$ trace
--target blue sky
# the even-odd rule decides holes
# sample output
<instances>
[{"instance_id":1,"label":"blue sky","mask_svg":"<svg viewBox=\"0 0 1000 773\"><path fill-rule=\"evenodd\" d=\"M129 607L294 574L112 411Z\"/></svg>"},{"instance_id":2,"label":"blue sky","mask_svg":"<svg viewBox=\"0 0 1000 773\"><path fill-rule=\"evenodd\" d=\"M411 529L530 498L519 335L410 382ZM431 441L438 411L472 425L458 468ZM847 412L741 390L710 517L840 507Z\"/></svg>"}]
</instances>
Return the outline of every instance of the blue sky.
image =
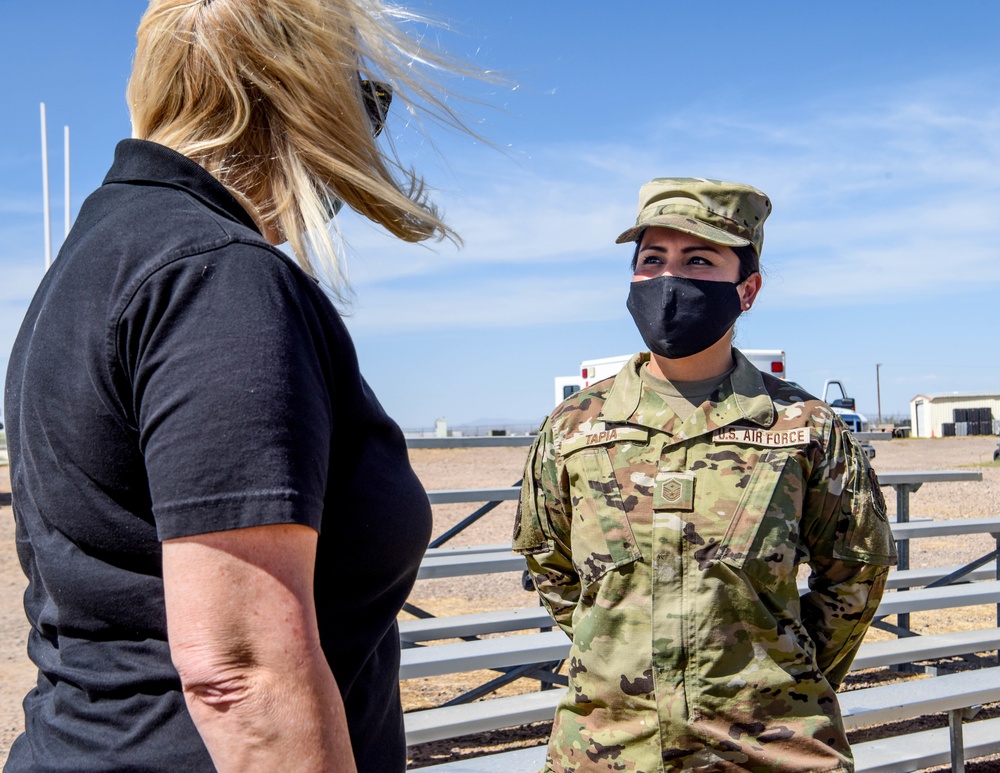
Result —
<instances>
[{"instance_id":1,"label":"blue sky","mask_svg":"<svg viewBox=\"0 0 1000 773\"><path fill-rule=\"evenodd\" d=\"M357 298L347 318L366 376L388 411L406 428L430 427L439 416L451 423L538 422L551 407L553 376L574 374L582 359L627 353L643 346L625 308L631 250L613 239L634 221L638 186L654 176L701 176L750 182L769 194L774 204L763 251L764 287L755 307L738 325L739 346L786 349L790 377L816 393L827 378L840 378L872 419L877 414L875 363L881 363L881 412L902 414L917 393L959 391L1000 392L1000 363L994 342L1000 275L1000 5L990 2L786 2L644 3L423 0L414 9L452 20L452 32L434 33L448 51L508 75L509 86L456 83L455 88L489 104L465 108L497 150L444 130L432 129L432 142L419 141L397 108L388 125L404 158L424 172L450 222L465 238L465 247L400 245L353 216L341 218ZM48 1L0 0L3 120L0 124L0 371L43 268L39 101L48 105L54 246L63 241L62 126L72 131L73 214L106 173L116 142L130 132L124 97L137 23L146 3L135 0Z\"/></svg>"}]
</instances>

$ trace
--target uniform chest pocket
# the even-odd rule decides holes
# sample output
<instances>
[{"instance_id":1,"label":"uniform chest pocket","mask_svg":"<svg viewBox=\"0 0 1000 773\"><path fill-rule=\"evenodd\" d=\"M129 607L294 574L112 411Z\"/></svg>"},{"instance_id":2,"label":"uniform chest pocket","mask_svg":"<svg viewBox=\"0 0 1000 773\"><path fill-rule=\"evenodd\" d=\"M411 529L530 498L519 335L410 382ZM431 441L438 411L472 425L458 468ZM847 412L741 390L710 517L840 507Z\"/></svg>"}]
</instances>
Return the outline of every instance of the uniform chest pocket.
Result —
<instances>
[{"instance_id":1,"label":"uniform chest pocket","mask_svg":"<svg viewBox=\"0 0 1000 773\"><path fill-rule=\"evenodd\" d=\"M761 455L752 473L717 554L719 560L742 571L758 583L766 587L773 587L781 582L794 581L798 562L797 553L800 540L799 525L804 499L804 475L796 456L785 451L771 450Z\"/></svg>"},{"instance_id":2,"label":"uniform chest pocket","mask_svg":"<svg viewBox=\"0 0 1000 773\"><path fill-rule=\"evenodd\" d=\"M571 532L573 563L583 584L589 584L597 581L608 572L641 559L641 553L638 548L628 519L622 495L607 449L602 447L584 449L574 453L566 460L573 516Z\"/></svg>"}]
</instances>

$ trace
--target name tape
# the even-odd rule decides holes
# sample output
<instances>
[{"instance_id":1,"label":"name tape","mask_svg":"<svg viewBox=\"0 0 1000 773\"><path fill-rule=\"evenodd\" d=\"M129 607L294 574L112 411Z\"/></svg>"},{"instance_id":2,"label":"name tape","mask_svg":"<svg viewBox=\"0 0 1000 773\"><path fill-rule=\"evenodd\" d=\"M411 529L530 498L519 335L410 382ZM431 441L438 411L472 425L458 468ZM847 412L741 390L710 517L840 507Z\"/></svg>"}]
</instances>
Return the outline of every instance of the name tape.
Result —
<instances>
[{"instance_id":1,"label":"name tape","mask_svg":"<svg viewBox=\"0 0 1000 773\"><path fill-rule=\"evenodd\" d=\"M564 440L561 445L561 454L566 454L581 448L625 441L640 443L647 443L649 434L647 430L631 427L618 427L606 428L603 423L595 423L589 432L581 432Z\"/></svg>"}]
</instances>

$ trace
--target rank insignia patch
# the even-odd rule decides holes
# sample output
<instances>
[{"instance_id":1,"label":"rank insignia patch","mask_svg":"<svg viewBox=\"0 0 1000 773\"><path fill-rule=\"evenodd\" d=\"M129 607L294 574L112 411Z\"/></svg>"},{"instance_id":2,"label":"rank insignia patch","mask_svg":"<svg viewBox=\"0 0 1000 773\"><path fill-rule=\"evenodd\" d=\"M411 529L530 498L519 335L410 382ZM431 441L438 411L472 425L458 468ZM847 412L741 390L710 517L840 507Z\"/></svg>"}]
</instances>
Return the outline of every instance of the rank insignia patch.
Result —
<instances>
[{"instance_id":1,"label":"rank insignia patch","mask_svg":"<svg viewBox=\"0 0 1000 773\"><path fill-rule=\"evenodd\" d=\"M684 511L692 511L694 506L694 474L689 472L670 472L657 475L654 491L653 509Z\"/></svg>"}]
</instances>

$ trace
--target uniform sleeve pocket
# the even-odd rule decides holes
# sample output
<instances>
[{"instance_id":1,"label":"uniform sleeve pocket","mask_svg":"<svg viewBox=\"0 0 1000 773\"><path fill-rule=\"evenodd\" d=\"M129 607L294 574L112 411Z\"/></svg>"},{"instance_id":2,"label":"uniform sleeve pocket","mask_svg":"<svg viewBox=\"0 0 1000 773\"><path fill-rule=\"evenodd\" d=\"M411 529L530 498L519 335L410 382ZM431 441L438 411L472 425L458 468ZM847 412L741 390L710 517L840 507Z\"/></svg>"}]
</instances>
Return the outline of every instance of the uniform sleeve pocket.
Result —
<instances>
[{"instance_id":1,"label":"uniform sleeve pocket","mask_svg":"<svg viewBox=\"0 0 1000 773\"><path fill-rule=\"evenodd\" d=\"M522 554L539 553L553 550L555 546L550 527L546 528L549 515L543 482L547 478L555 475L552 469L556 464L547 451L551 444L547 419L539 429L538 435L529 452L523 475L518 506L515 517L512 539L512 551Z\"/></svg>"},{"instance_id":2,"label":"uniform sleeve pocket","mask_svg":"<svg viewBox=\"0 0 1000 773\"><path fill-rule=\"evenodd\" d=\"M840 517L837 526L837 538L834 548L834 556L839 559L882 565L894 565L897 561L897 550L887 517L885 501L875 472L861 456L860 448L852 447L848 459L850 467L849 485L845 488ZM856 440L850 442L856 446Z\"/></svg>"},{"instance_id":3,"label":"uniform sleeve pocket","mask_svg":"<svg viewBox=\"0 0 1000 773\"><path fill-rule=\"evenodd\" d=\"M539 501L534 477L528 469L522 482L520 499L516 513L512 538L512 551L523 554L539 552L553 549L553 543L544 532L541 522L541 514L544 510L544 502Z\"/></svg>"},{"instance_id":4,"label":"uniform sleeve pocket","mask_svg":"<svg viewBox=\"0 0 1000 773\"><path fill-rule=\"evenodd\" d=\"M781 450L772 450L762 454L754 468L718 553L719 560L741 571L765 587L773 587L782 582L793 581L798 561L796 556L799 542L799 517L803 506L804 476L795 456Z\"/></svg>"},{"instance_id":5,"label":"uniform sleeve pocket","mask_svg":"<svg viewBox=\"0 0 1000 773\"><path fill-rule=\"evenodd\" d=\"M598 580L608 572L641 559L626 513L620 489L607 450L600 447L580 450L567 457L566 467L569 477L573 516L571 533L573 562L583 583L587 585Z\"/></svg>"}]
</instances>

